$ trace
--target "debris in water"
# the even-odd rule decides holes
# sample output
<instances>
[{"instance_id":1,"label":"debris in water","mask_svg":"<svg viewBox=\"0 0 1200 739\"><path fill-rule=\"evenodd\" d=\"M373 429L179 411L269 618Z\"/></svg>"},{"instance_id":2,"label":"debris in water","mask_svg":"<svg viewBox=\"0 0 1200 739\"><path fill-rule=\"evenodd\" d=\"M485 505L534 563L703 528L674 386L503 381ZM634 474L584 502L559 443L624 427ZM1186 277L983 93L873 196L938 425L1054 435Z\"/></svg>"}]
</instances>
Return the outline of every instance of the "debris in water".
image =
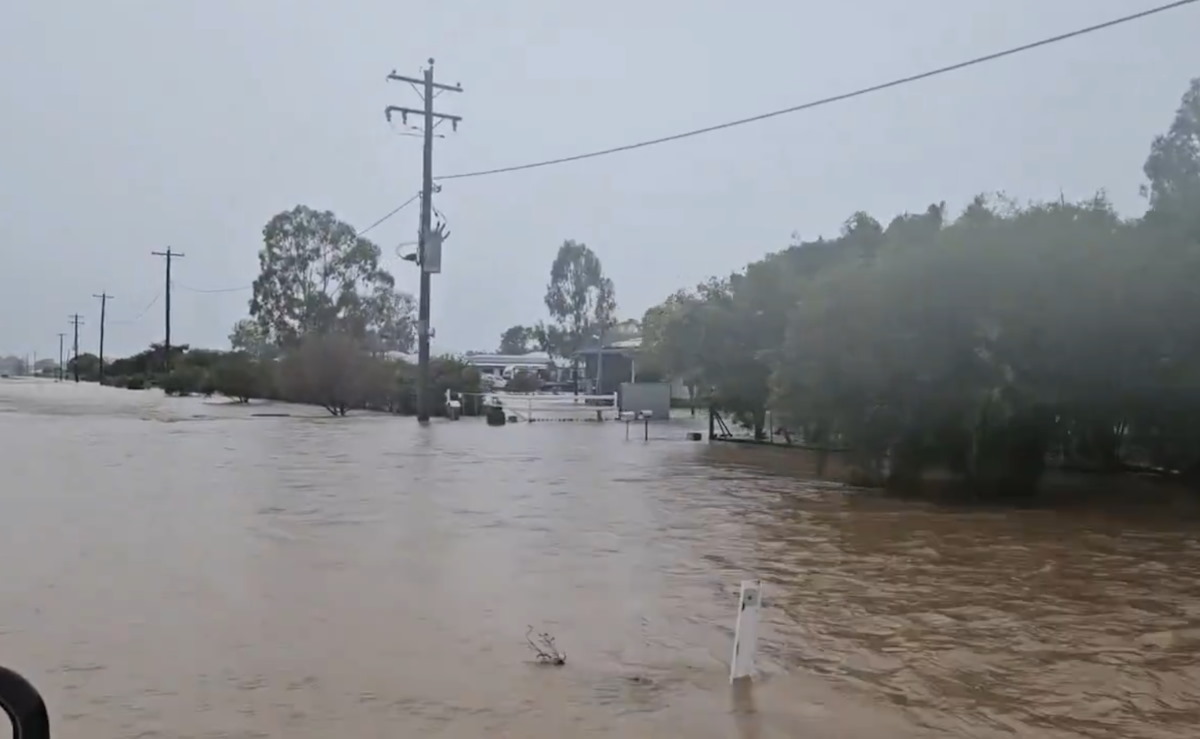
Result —
<instances>
[{"instance_id":1,"label":"debris in water","mask_svg":"<svg viewBox=\"0 0 1200 739\"><path fill-rule=\"evenodd\" d=\"M565 664L566 655L557 648L554 637L545 632L536 633L536 641L530 636L534 630L531 625L527 628L526 637L527 643L534 652L538 663L547 665L560 666Z\"/></svg>"}]
</instances>

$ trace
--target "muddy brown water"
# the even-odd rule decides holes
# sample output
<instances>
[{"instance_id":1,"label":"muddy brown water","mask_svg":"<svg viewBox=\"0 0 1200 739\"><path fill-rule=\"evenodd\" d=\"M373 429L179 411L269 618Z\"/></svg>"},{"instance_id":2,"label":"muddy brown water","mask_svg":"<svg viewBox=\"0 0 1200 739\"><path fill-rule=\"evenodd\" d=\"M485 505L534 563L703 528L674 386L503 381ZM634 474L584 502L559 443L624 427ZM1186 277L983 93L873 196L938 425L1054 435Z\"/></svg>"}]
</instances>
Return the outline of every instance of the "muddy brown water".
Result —
<instances>
[{"instance_id":1,"label":"muddy brown water","mask_svg":"<svg viewBox=\"0 0 1200 739\"><path fill-rule=\"evenodd\" d=\"M683 441L683 426L656 426L652 442L627 441L617 424L523 424L494 429L472 420L419 427L412 419L364 416L334 420L302 407L281 410L313 417L253 418L249 409L85 385L0 381L0 662L24 671L46 693L57 737L629 737L1193 737L1200 717L1200 527L1188 520L1142 514L1135 521L1096 513L939 509L781 475L775 452ZM767 583L760 667L765 675L749 690L731 691L726 676L738 580L757 573ZM563 668L534 667L522 636L530 624L552 631L569 656Z\"/></svg>"}]
</instances>

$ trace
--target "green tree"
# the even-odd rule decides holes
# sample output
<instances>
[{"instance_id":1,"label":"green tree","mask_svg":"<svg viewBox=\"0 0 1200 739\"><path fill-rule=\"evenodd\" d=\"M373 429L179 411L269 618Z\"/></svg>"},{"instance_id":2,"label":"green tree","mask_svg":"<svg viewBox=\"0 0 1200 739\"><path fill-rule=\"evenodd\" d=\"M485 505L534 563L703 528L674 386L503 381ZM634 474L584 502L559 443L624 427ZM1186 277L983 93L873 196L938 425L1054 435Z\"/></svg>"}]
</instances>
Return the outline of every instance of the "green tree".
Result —
<instances>
[{"instance_id":1,"label":"green tree","mask_svg":"<svg viewBox=\"0 0 1200 739\"><path fill-rule=\"evenodd\" d=\"M77 367L80 380L84 381L93 382L97 381L99 376L100 362L99 357L94 354L85 352L78 355L78 357L71 357L66 362L66 372L68 376L74 376ZM25 368L23 360L21 365L22 373Z\"/></svg>"},{"instance_id":2,"label":"green tree","mask_svg":"<svg viewBox=\"0 0 1200 739\"><path fill-rule=\"evenodd\" d=\"M505 330L501 336L498 350L499 354L511 354L516 355L529 353L531 344L536 342L535 329L522 325L514 325Z\"/></svg>"},{"instance_id":3,"label":"green tree","mask_svg":"<svg viewBox=\"0 0 1200 739\"><path fill-rule=\"evenodd\" d=\"M247 403L252 398L261 397L265 389L265 373L262 364L248 353L239 351L225 354L212 366L210 378L212 390L242 403Z\"/></svg>"},{"instance_id":4,"label":"green tree","mask_svg":"<svg viewBox=\"0 0 1200 739\"><path fill-rule=\"evenodd\" d=\"M706 322L703 315L705 304L695 293L682 290L670 296L665 302L647 310L642 321L642 352L641 363L647 363L670 378L681 381L687 389L693 414L697 392L704 381L704 369L708 363L704 351Z\"/></svg>"},{"instance_id":5,"label":"green tree","mask_svg":"<svg viewBox=\"0 0 1200 739\"><path fill-rule=\"evenodd\" d=\"M289 352L282 360L279 374L281 387L287 399L322 406L334 416L345 416L350 409L362 407L370 392L369 381L372 377L370 359L361 341L346 333L307 334L295 349Z\"/></svg>"},{"instance_id":6,"label":"green tree","mask_svg":"<svg viewBox=\"0 0 1200 739\"><path fill-rule=\"evenodd\" d=\"M600 259L584 244L568 240L561 245L552 266L544 300L555 325L541 328L541 339L553 355L571 359L574 373L578 377L578 353L590 340L599 340L613 323L616 306L614 288L611 280L605 276Z\"/></svg>"},{"instance_id":7,"label":"green tree","mask_svg":"<svg viewBox=\"0 0 1200 739\"><path fill-rule=\"evenodd\" d=\"M745 271L672 296L648 312L643 322L645 355L673 376L695 382L715 405L760 433L765 409L812 444L849 446L863 469L897 485L920 484L934 468L958 474L979 495L1029 495L1047 463L1115 472L1135 463L1200 478L1200 343L1191 324L1200 308L1200 244L1192 167L1195 93L1190 92L1169 133L1155 141L1146 170L1153 184L1151 210L1143 220L1122 220L1102 195L1075 203L1061 201L1020 205L1002 196L975 197L957 219L947 218L944 203L895 217L886 228L865 212L850 216L837 238L798 243L750 265Z\"/></svg>"},{"instance_id":8,"label":"green tree","mask_svg":"<svg viewBox=\"0 0 1200 739\"><path fill-rule=\"evenodd\" d=\"M256 358L267 358L275 356L276 352L267 335L256 320L249 318L245 318L236 322L229 336L230 345L235 352L241 352Z\"/></svg>"},{"instance_id":9,"label":"green tree","mask_svg":"<svg viewBox=\"0 0 1200 739\"><path fill-rule=\"evenodd\" d=\"M410 353L416 348L416 303L412 296L384 284L377 284L371 295L364 299L356 327L364 338L367 345L374 351Z\"/></svg>"},{"instance_id":10,"label":"green tree","mask_svg":"<svg viewBox=\"0 0 1200 739\"><path fill-rule=\"evenodd\" d=\"M1176 210L1194 207L1200 200L1200 78L1194 78L1183 96L1171 125L1166 133L1155 137L1151 145L1151 151L1144 166L1144 173L1149 183L1142 188L1154 210Z\"/></svg>"},{"instance_id":11,"label":"green tree","mask_svg":"<svg viewBox=\"0 0 1200 739\"><path fill-rule=\"evenodd\" d=\"M412 299L395 293L393 277L379 266L381 251L377 245L357 235L354 229L327 211L319 212L303 205L272 217L263 230L264 246L259 252L260 274L254 283L250 311L264 337L277 347L294 346L305 336L340 331L361 339L373 334L399 344L409 341Z\"/></svg>"}]
</instances>

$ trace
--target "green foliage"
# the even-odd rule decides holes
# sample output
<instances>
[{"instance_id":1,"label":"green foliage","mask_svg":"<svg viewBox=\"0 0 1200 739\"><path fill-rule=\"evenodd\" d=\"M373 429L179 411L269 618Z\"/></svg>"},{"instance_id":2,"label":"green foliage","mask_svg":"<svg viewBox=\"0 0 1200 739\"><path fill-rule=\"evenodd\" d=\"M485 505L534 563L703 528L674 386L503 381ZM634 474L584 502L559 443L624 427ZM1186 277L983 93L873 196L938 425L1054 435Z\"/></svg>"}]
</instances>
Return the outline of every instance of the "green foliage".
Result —
<instances>
[{"instance_id":1,"label":"green foliage","mask_svg":"<svg viewBox=\"0 0 1200 739\"><path fill-rule=\"evenodd\" d=\"M431 393L434 399L430 409L434 415L443 415L444 405L441 401L449 390L452 394L480 392L480 376L477 370L460 358L452 356L434 357L430 363L430 377ZM409 414L416 414L416 393L417 367L403 363L397 364L396 383L396 392L397 404L394 412ZM464 404L464 411L469 411L474 407L470 404Z\"/></svg>"},{"instance_id":2,"label":"green foliage","mask_svg":"<svg viewBox=\"0 0 1200 739\"><path fill-rule=\"evenodd\" d=\"M229 336L230 345L235 352L240 352L258 359L271 359L278 355L274 346L270 343L269 338L256 320L249 318L238 320Z\"/></svg>"},{"instance_id":3,"label":"green foliage","mask_svg":"<svg viewBox=\"0 0 1200 739\"><path fill-rule=\"evenodd\" d=\"M73 377L77 369L81 380L94 382L99 378L100 362L98 355L87 353L82 353L75 357L69 358L66 363L66 373L68 377Z\"/></svg>"},{"instance_id":4,"label":"green foliage","mask_svg":"<svg viewBox=\"0 0 1200 739\"><path fill-rule=\"evenodd\" d=\"M225 353L212 367L209 376L210 387L212 391L246 404L251 398L260 397L270 380L268 367L264 367L265 361L255 359L249 354L242 352Z\"/></svg>"},{"instance_id":5,"label":"green foliage","mask_svg":"<svg viewBox=\"0 0 1200 739\"><path fill-rule=\"evenodd\" d=\"M362 343L349 334L341 333L307 335L302 338L295 349L284 356L280 366L279 383L286 397L305 403L320 405L336 416L343 416L352 408L362 406L368 398L370 373L367 353Z\"/></svg>"},{"instance_id":6,"label":"green foliage","mask_svg":"<svg viewBox=\"0 0 1200 739\"><path fill-rule=\"evenodd\" d=\"M110 362L107 368L106 374L115 377L127 377L136 375L145 378L160 368L162 359L162 349L160 344L154 344L150 348L129 357L115 359ZM181 352L175 350L172 355L173 359L177 359Z\"/></svg>"},{"instance_id":7,"label":"green foliage","mask_svg":"<svg viewBox=\"0 0 1200 739\"><path fill-rule=\"evenodd\" d=\"M645 315L643 347L647 362L695 387L718 407L760 432L765 408L810 444L851 446L862 465L897 484L918 483L931 468L949 469L972 482L974 490L997 495L1028 495L1048 462L1113 470L1133 463L1200 474L1200 346L1193 327L1200 300L1200 85L1194 81L1169 132L1155 140L1146 167L1152 208L1142 220L1122 220L1101 195L1085 201L1018 205L1003 198L976 197L956 220L947 219L944 203L894 218L885 229L865 212L850 216L837 239L798 243L749 266L744 272L673 295Z\"/></svg>"},{"instance_id":8,"label":"green foliage","mask_svg":"<svg viewBox=\"0 0 1200 739\"><path fill-rule=\"evenodd\" d=\"M357 235L354 229L327 211L320 212L302 205L273 217L263 229L264 245L259 253L260 275L254 282L250 313L257 325L257 333L239 323L230 338L236 349L255 353L264 341L277 347L296 347L305 337L343 332L380 350L407 351L414 343L413 298L395 290L393 277L380 267L381 250L377 245Z\"/></svg>"},{"instance_id":9,"label":"green foliage","mask_svg":"<svg viewBox=\"0 0 1200 739\"><path fill-rule=\"evenodd\" d=\"M153 384L166 394L175 396L220 394L242 403L257 399L319 405L338 417L356 409L408 414L415 413L415 388L416 368L408 363L385 359L370 352L362 340L344 333L309 336L277 360L256 358L245 352L223 352L207 350L188 350L175 354L171 372L152 374ZM431 361L431 383L435 398L442 398L447 390L455 393L477 393L481 389L478 371L454 357L439 357ZM112 386L140 390L150 385L145 374L118 375L111 372L112 366L129 367L146 364L145 355L156 355L153 347L149 351L113 362L106 377L106 383ZM432 410L439 415L444 409L436 399Z\"/></svg>"},{"instance_id":10,"label":"green foliage","mask_svg":"<svg viewBox=\"0 0 1200 739\"><path fill-rule=\"evenodd\" d=\"M542 384L541 380L536 373L522 370L516 372L512 378L505 387L506 391L511 392L526 393L535 392L541 389Z\"/></svg>"},{"instance_id":11,"label":"green foliage","mask_svg":"<svg viewBox=\"0 0 1200 739\"><path fill-rule=\"evenodd\" d=\"M181 396L202 393L207 377L204 367L183 363L173 366L169 372L158 376L154 383L167 395Z\"/></svg>"},{"instance_id":12,"label":"green foliage","mask_svg":"<svg viewBox=\"0 0 1200 739\"><path fill-rule=\"evenodd\" d=\"M1149 182L1143 189L1150 201L1152 208L1159 211L1191 209L1200 197L1200 77L1193 80L1183 96L1175 117L1167 132L1155 138L1151 146L1151 152L1144 166L1144 172Z\"/></svg>"},{"instance_id":13,"label":"green foliage","mask_svg":"<svg viewBox=\"0 0 1200 739\"><path fill-rule=\"evenodd\" d=\"M540 327L540 341L554 355L567 358L583 348L586 342L598 338L613 322L616 307L613 283L604 274L600 260L586 245L568 240L562 244L552 265L544 301L555 324Z\"/></svg>"},{"instance_id":14,"label":"green foliage","mask_svg":"<svg viewBox=\"0 0 1200 739\"><path fill-rule=\"evenodd\" d=\"M498 350L499 354L511 354L516 355L528 353L531 345L537 343L536 328L519 325L514 325L504 331L501 336Z\"/></svg>"}]
</instances>

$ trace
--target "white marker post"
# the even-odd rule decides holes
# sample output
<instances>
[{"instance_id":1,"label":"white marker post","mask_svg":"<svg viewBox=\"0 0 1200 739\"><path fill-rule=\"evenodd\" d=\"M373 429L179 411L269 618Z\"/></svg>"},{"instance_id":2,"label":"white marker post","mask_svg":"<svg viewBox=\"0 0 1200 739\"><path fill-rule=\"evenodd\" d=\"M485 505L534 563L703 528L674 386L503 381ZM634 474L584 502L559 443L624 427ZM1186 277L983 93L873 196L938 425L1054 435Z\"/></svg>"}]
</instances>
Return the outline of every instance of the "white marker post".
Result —
<instances>
[{"instance_id":1,"label":"white marker post","mask_svg":"<svg viewBox=\"0 0 1200 739\"><path fill-rule=\"evenodd\" d=\"M761 602L761 581L756 579L741 581L738 613L736 621L730 679L731 683L741 678L749 678L753 677Z\"/></svg>"}]
</instances>

